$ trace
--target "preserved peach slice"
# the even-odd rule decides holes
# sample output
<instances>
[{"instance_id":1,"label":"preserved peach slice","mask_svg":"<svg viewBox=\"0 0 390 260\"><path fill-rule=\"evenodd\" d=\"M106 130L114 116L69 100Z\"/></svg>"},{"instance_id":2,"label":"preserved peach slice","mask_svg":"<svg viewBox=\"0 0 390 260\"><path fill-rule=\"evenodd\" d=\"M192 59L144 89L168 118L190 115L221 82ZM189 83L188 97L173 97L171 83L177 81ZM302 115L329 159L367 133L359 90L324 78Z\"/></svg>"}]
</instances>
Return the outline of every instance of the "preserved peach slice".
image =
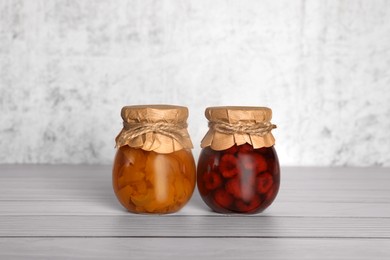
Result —
<instances>
[{"instance_id":1,"label":"preserved peach slice","mask_svg":"<svg viewBox=\"0 0 390 260\"><path fill-rule=\"evenodd\" d=\"M174 183L175 198L178 202L183 203L187 202L192 193L194 188L190 181L186 178L176 178L175 182Z\"/></svg>"},{"instance_id":2,"label":"preserved peach slice","mask_svg":"<svg viewBox=\"0 0 390 260\"><path fill-rule=\"evenodd\" d=\"M128 205L124 205L128 203L129 203L131 195L134 191L134 189L129 185L126 186L117 191L117 195L120 199L121 203L126 207Z\"/></svg>"},{"instance_id":3,"label":"preserved peach slice","mask_svg":"<svg viewBox=\"0 0 390 260\"><path fill-rule=\"evenodd\" d=\"M132 182L144 180L145 178L145 172L143 171L138 170L131 166L127 167L123 166L125 167L122 167L122 171L121 178L125 178L128 182Z\"/></svg>"},{"instance_id":4,"label":"preserved peach slice","mask_svg":"<svg viewBox=\"0 0 390 260\"><path fill-rule=\"evenodd\" d=\"M143 169L145 167L146 159L145 152L141 149L135 148L131 148L127 146L124 146L119 149L123 154L128 164L139 170ZM126 164L126 163L124 164L125 166Z\"/></svg>"},{"instance_id":5,"label":"preserved peach slice","mask_svg":"<svg viewBox=\"0 0 390 260\"><path fill-rule=\"evenodd\" d=\"M187 177L193 178L195 177L194 174L192 174L196 169L195 162L193 159L191 151L190 151L183 149L181 150L171 154L170 156L174 159L179 163L180 171L181 173Z\"/></svg>"},{"instance_id":6,"label":"preserved peach slice","mask_svg":"<svg viewBox=\"0 0 390 260\"><path fill-rule=\"evenodd\" d=\"M135 189L136 193L141 194L145 194L147 191L148 190L147 183L143 181L138 181L133 183L132 182L132 187Z\"/></svg>"},{"instance_id":7,"label":"preserved peach slice","mask_svg":"<svg viewBox=\"0 0 390 260\"><path fill-rule=\"evenodd\" d=\"M137 206L144 206L152 202L154 198L154 193L153 191L149 189L146 193L140 193L131 196L131 201Z\"/></svg>"},{"instance_id":8,"label":"preserved peach slice","mask_svg":"<svg viewBox=\"0 0 390 260\"><path fill-rule=\"evenodd\" d=\"M193 192L195 186L196 172L195 164L191 152L183 149L179 151L167 154L162 154L151 151L147 152L132 148L124 148L125 156L128 163L123 165L121 169L113 172L113 186L118 198L125 207L131 211L142 213L167 213L174 212L181 208L190 198ZM125 195L119 196L118 189L126 186L131 187ZM118 151L119 158L122 151ZM141 168L137 165L141 161Z\"/></svg>"}]
</instances>

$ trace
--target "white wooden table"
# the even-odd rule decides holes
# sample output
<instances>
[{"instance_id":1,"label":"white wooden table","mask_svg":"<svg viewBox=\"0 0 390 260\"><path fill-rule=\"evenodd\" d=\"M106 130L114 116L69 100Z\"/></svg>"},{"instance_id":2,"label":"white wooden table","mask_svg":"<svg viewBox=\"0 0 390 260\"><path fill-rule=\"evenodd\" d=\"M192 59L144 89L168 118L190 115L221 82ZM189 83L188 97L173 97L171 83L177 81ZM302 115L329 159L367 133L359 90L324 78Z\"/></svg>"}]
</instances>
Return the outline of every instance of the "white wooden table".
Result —
<instances>
[{"instance_id":1,"label":"white wooden table","mask_svg":"<svg viewBox=\"0 0 390 260\"><path fill-rule=\"evenodd\" d=\"M390 168L282 168L282 182L280 192L274 204L264 213L253 215L222 215L209 211L196 192L188 205L178 213L170 215L137 215L126 212L116 200L111 187L111 168L107 166L0 165L0 259L66 259L73 258L110 259L118 258L129 259L315 259L390 259Z\"/></svg>"}]
</instances>

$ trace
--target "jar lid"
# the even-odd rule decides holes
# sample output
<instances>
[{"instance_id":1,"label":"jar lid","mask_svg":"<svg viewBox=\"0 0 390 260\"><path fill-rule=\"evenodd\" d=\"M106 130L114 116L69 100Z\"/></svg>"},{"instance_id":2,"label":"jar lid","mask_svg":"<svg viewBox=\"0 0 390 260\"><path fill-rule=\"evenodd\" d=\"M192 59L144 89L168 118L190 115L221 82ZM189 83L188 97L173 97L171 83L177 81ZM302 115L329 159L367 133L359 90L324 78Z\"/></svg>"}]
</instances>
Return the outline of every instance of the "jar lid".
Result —
<instances>
[{"instance_id":1,"label":"jar lid","mask_svg":"<svg viewBox=\"0 0 390 260\"><path fill-rule=\"evenodd\" d=\"M186 107L169 105L138 105L134 106L124 106L121 111L121 116L123 120L123 129L116 138L116 146L119 147L126 145L136 148L140 148L147 151L154 151L160 153L169 153L180 150L184 148L189 149L193 148L187 129L188 110Z\"/></svg>"},{"instance_id":2,"label":"jar lid","mask_svg":"<svg viewBox=\"0 0 390 260\"><path fill-rule=\"evenodd\" d=\"M121 116L124 122L160 122L162 121L172 123L186 123L188 116L188 109L182 106L166 105L136 105L132 106L126 106L122 108L121 112Z\"/></svg>"},{"instance_id":3,"label":"jar lid","mask_svg":"<svg viewBox=\"0 0 390 260\"><path fill-rule=\"evenodd\" d=\"M265 107L226 106L221 107L207 107L204 114L209 121L209 131L203 139L201 143L202 148L209 146L214 150L225 150L235 145L241 145L247 143L252 145L256 149L263 147L269 147L275 144L275 140L271 132L272 129L277 127L269 122L272 118L272 109Z\"/></svg>"}]
</instances>

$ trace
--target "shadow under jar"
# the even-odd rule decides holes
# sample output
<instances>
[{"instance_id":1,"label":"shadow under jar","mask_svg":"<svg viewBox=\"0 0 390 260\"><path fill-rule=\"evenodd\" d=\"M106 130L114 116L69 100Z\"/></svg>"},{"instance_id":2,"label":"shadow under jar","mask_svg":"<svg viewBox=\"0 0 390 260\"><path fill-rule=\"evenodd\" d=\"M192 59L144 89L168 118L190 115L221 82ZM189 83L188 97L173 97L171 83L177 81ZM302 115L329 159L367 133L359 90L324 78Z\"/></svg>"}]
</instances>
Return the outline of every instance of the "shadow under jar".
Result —
<instances>
[{"instance_id":1,"label":"shadow under jar","mask_svg":"<svg viewBox=\"0 0 390 260\"><path fill-rule=\"evenodd\" d=\"M197 186L203 200L213 210L220 213L258 213L270 206L278 193L280 182L280 170L278 158L274 146L275 140L270 131L277 126L270 123L272 116L272 110L265 107L210 107L205 110L206 117L209 121L209 131L203 139L201 144L202 150L199 157L197 172Z\"/></svg>"},{"instance_id":2,"label":"shadow under jar","mask_svg":"<svg viewBox=\"0 0 390 260\"><path fill-rule=\"evenodd\" d=\"M184 107L161 105L151 105L147 106L128 106L123 108L121 114L124 121L124 127L116 139L118 149L115 157L113 171L113 186L115 194L122 205L132 213L154 213L158 214L171 213L178 211L188 202L192 195L195 186L196 176L195 162L191 151L192 145L187 129L186 120L188 116L188 110Z\"/></svg>"}]
</instances>

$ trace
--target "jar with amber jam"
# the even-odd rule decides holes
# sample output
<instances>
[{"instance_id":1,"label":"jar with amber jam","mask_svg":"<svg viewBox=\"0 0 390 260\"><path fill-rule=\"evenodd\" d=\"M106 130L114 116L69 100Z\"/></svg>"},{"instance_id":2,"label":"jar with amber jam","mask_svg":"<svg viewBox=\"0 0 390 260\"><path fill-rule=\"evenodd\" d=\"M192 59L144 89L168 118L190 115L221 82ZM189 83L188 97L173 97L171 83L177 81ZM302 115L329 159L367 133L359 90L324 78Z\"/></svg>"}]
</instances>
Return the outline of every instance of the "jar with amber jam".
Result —
<instances>
[{"instance_id":1,"label":"jar with amber jam","mask_svg":"<svg viewBox=\"0 0 390 260\"><path fill-rule=\"evenodd\" d=\"M121 114L123 121L123 128L116 139L117 152L115 157L113 169L113 185L114 191L120 203L129 211L135 213L144 213L157 214L172 213L181 209L190 199L194 190L196 179L196 168L191 149L193 147L187 130L188 109L185 107L165 105L146 105L144 106L127 106L122 108Z\"/></svg>"},{"instance_id":2,"label":"jar with amber jam","mask_svg":"<svg viewBox=\"0 0 390 260\"><path fill-rule=\"evenodd\" d=\"M201 196L205 203L213 210L220 213L258 213L270 206L278 193L280 181L280 169L277 155L274 146L275 140L270 131L277 126L270 123L272 115L271 109L264 107L208 107L205 112L206 117L209 121L209 130L201 143L202 150L199 158L197 172L197 185Z\"/></svg>"}]
</instances>

